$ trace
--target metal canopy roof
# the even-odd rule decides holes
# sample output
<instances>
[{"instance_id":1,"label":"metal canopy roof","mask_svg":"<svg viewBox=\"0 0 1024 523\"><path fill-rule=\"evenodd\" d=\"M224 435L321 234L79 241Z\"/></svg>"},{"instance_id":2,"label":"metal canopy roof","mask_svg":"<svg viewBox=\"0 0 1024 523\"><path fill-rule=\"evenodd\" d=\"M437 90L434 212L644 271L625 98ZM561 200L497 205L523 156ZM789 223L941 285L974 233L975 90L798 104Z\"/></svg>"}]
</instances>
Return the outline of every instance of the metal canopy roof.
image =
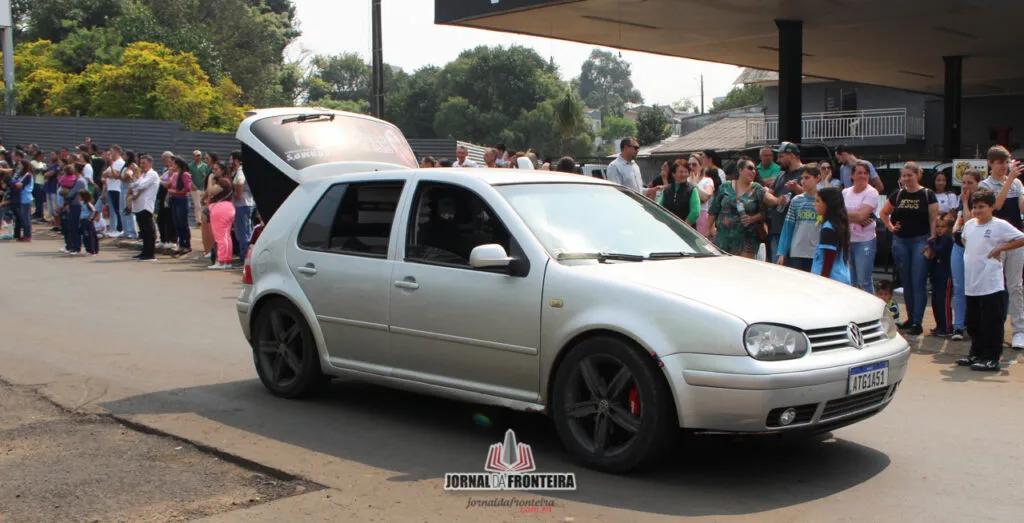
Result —
<instances>
[{"instance_id":1,"label":"metal canopy roof","mask_svg":"<svg viewBox=\"0 0 1024 523\"><path fill-rule=\"evenodd\" d=\"M520 0L435 0L435 23L445 24L540 36L604 46L772 70L778 70L778 34L774 19L804 21L804 75L858 82L942 95L944 88L944 56L964 56L963 69L964 95L973 96L1024 93L1024 49L1020 37L1024 21L1024 1L1016 0Z\"/></svg>"}]
</instances>

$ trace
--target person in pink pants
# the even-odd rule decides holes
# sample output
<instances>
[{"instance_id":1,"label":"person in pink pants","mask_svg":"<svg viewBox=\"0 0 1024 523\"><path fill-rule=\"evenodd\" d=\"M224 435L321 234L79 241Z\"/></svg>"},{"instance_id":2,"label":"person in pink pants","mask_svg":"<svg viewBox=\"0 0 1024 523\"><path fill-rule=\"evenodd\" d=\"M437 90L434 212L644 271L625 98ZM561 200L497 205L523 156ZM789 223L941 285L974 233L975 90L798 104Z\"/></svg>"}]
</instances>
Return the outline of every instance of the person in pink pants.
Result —
<instances>
[{"instance_id":1,"label":"person in pink pants","mask_svg":"<svg viewBox=\"0 0 1024 523\"><path fill-rule=\"evenodd\" d=\"M216 270L231 268L231 261L233 252L232 241L232 227L235 216L235 208L231 200L233 188L230 179L226 176L215 176L207 188L207 197L209 202L210 222L217 248L217 262L207 268ZM225 173L224 165L216 165L212 168L214 173Z\"/></svg>"}]
</instances>

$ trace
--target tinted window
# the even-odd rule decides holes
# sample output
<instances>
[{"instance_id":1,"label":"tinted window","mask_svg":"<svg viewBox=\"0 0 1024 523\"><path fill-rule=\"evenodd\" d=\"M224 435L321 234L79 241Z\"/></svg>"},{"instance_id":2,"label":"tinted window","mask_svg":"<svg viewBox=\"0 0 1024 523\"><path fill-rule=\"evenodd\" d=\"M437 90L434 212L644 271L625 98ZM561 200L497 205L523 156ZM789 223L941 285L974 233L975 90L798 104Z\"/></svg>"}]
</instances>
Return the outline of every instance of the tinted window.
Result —
<instances>
[{"instance_id":1,"label":"tinted window","mask_svg":"<svg viewBox=\"0 0 1024 523\"><path fill-rule=\"evenodd\" d=\"M314 208L299 234L299 245L304 248L344 253L370 255L382 257L386 256L395 213L404 182L374 182L370 183L340 184L331 187Z\"/></svg>"},{"instance_id":2,"label":"tinted window","mask_svg":"<svg viewBox=\"0 0 1024 523\"><path fill-rule=\"evenodd\" d=\"M297 115L270 117L254 122L250 128L253 135L293 168L300 170L311 166L338 161L381 162L417 168L418 164L411 148L401 131L388 123L361 117L335 114L333 119L325 118L309 121L292 121Z\"/></svg>"},{"instance_id":3,"label":"tinted window","mask_svg":"<svg viewBox=\"0 0 1024 523\"><path fill-rule=\"evenodd\" d=\"M419 185L410 217L410 225L406 248L406 259L463 266L468 266L471 251L478 246L488 244L500 244L510 253L510 236L506 228L493 211L478 195L462 187L436 183L424 183Z\"/></svg>"}]
</instances>

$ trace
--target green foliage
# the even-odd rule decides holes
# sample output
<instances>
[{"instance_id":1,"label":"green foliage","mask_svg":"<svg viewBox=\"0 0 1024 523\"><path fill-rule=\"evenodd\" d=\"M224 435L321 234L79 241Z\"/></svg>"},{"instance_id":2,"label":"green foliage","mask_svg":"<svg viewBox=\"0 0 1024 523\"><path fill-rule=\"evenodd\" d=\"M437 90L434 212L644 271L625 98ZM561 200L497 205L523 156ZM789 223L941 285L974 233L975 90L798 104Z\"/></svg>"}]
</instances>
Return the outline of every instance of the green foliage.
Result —
<instances>
[{"instance_id":1,"label":"green foliage","mask_svg":"<svg viewBox=\"0 0 1024 523\"><path fill-rule=\"evenodd\" d=\"M242 118L244 109L240 104L241 89L228 78L212 84L192 54L175 52L161 44L138 42L127 46L116 61L110 64L95 62L79 73L63 71L64 64L55 56L58 46L44 40L20 46L15 56L19 88L18 101L21 115L86 116L117 118L140 118L183 121L187 130L234 131Z\"/></svg>"},{"instance_id":2,"label":"green foliage","mask_svg":"<svg viewBox=\"0 0 1024 523\"><path fill-rule=\"evenodd\" d=\"M667 137L670 133L669 122L662 108L656 105L651 110L640 113L637 119L637 134L636 138L641 145L648 145L656 143Z\"/></svg>"},{"instance_id":3,"label":"green foliage","mask_svg":"<svg viewBox=\"0 0 1024 523\"><path fill-rule=\"evenodd\" d=\"M80 28L71 33L62 41L54 45L52 50L54 58L59 61L63 70L73 73L81 73L92 63L113 64L120 60L123 51L121 35L119 31L110 28L98 27L96 28Z\"/></svg>"},{"instance_id":4,"label":"green foliage","mask_svg":"<svg viewBox=\"0 0 1024 523\"><path fill-rule=\"evenodd\" d=\"M741 87L734 87L721 102L714 103L709 112L720 112L743 107L762 104L764 103L764 87L759 85L751 84L746 84Z\"/></svg>"},{"instance_id":5,"label":"green foliage","mask_svg":"<svg viewBox=\"0 0 1024 523\"><path fill-rule=\"evenodd\" d=\"M306 105L313 107L320 107L328 109L365 114L370 114L370 103L366 100L335 100L328 98L323 98L310 102Z\"/></svg>"},{"instance_id":6,"label":"green foliage","mask_svg":"<svg viewBox=\"0 0 1024 523\"><path fill-rule=\"evenodd\" d=\"M604 125L600 133L601 138L607 141L614 141L629 136L636 136L638 131L636 122L624 117L607 117L604 121Z\"/></svg>"},{"instance_id":7,"label":"green foliage","mask_svg":"<svg viewBox=\"0 0 1024 523\"><path fill-rule=\"evenodd\" d=\"M598 49L594 49L588 59L583 63L580 77L578 79L580 95L589 107L601 109L602 117L610 116L623 116L623 107L626 102L642 103L643 99L638 90L634 88L631 78L631 65L627 62L609 52Z\"/></svg>"},{"instance_id":8,"label":"green foliage","mask_svg":"<svg viewBox=\"0 0 1024 523\"><path fill-rule=\"evenodd\" d=\"M684 98L672 104L672 108L678 112L682 112L699 113L700 109L696 103L690 99Z\"/></svg>"},{"instance_id":9,"label":"green foliage","mask_svg":"<svg viewBox=\"0 0 1024 523\"><path fill-rule=\"evenodd\" d=\"M243 91L243 101L259 106L291 105L297 92L294 72L284 63L283 50L300 34L295 25L295 10L292 0L13 0L12 14L19 27L18 42L47 39L59 47L59 59L69 71L82 72L88 64L95 62L110 64L117 61L121 47L136 42L157 42L173 50L190 53L214 82L230 77Z\"/></svg>"}]
</instances>

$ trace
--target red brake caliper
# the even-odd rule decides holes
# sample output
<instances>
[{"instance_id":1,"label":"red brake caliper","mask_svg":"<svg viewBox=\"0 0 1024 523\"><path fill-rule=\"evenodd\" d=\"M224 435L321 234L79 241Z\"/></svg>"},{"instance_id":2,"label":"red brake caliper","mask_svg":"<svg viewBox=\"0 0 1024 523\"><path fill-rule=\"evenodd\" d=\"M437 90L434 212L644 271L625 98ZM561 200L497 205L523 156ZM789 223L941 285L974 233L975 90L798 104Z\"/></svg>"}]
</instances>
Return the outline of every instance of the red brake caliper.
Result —
<instances>
[{"instance_id":1,"label":"red brake caliper","mask_svg":"<svg viewBox=\"0 0 1024 523\"><path fill-rule=\"evenodd\" d=\"M635 385L630 388L628 394L629 410L631 414L635 417L639 417L641 412L641 408L640 399L637 387Z\"/></svg>"}]
</instances>

